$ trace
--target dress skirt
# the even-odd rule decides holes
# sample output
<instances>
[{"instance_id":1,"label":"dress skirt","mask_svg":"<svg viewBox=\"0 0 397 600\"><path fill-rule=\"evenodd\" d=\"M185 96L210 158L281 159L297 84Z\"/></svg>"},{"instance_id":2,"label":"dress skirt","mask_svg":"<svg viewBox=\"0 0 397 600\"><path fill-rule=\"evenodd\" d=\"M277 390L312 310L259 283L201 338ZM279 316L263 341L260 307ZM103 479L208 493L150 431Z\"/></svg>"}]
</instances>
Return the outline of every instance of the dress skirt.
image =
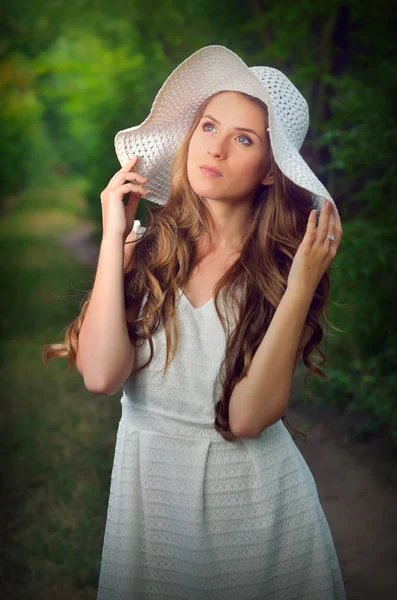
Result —
<instances>
[{"instance_id":1,"label":"dress skirt","mask_svg":"<svg viewBox=\"0 0 397 600\"><path fill-rule=\"evenodd\" d=\"M228 442L217 433L212 424L198 423L137 406L124 392L122 400L122 417L118 427L97 600L345 600L346 596L339 564L330 530L320 503L315 482L310 470L289 432L281 420L264 430L259 438L241 438L236 442Z\"/></svg>"}]
</instances>

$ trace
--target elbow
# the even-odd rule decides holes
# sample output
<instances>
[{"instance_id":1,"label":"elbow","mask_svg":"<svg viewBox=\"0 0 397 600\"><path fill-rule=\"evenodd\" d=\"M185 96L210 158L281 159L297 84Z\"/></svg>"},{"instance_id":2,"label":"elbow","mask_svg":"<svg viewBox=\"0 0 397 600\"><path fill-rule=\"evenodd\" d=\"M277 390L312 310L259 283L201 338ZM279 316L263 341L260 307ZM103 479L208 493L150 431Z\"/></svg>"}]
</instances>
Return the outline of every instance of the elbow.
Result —
<instances>
[{"instance_id":1,"label":"elbow","mask_svg":"<svg viewBox=\"0 0 397 600\"><path fill-rule=\"evenodd\" d=\"M261 422L257 419L253 420L247 419L245 420L241 419L233 421L229 420L230 428L232 432L236 437L256 439L260 437L263 431L267 428L275 424L283 415L286 412L284 411L280 414L279 410L276 415Z\"/></svg>"},{"instance_id":2,"label":"elbow","mask_svg":"<svg viewBox=\"0 0 397 600\"><path fill-rule=\"evenodd\" d=\"M255 439L259 438L264 430L277 422L284 414L288 405L288 401L277 401L273 407L268 407L266 413L258 408L254 409L249 407L249 403L246 401L242 411L241 405L236 404L236 398L232 396L229 403L229 424L231 432L237 437L246 438L251 438Z\"/></svg>"},{"instance_id":3,"label":"elbow","mask_svg":"<svg viewBox=\"0 0 397 600\"><path fill-rule=\"evenodd\" d=\"M232 428L234 429L231 429L233 434L237 437L240 438L247 438L254 439L258 438L260 434L259 434L255 431L253 429L245 428L238 429Z\"/></svg>"},{"instance_id":4,"label":"elbow","mask_svg":"<svg viewBox=\"0 0 397 600\"><path fill-rule=\"evenodd\" d=\"M112 385L108 383L101 383L97 380L92 382L84 379L84 385L87 390L91 393L97 395L104 395L108 396L113 395L119 391L122 386L122 383L117 383Z\"/></svg>"},{"instance_id":5,"label":"elbow","mask_svg":"<svg viewBox=\"0 0 397 600\"><path fill-rule=\"evenodd\" d=\"M85 380L84 379L84 384L86 389L91 393L97 395L108 395L107 389L106 386L104 386L98 385L98 382L94 382L92 383Z\"/></svg>"},{"instance_id":6,"label":"elbow","mask_svg":"<svg viewBox=\"0 0 397 600\"><path fill-rule=\"evenodd\" d=\"M93 378L93 379L87 376L82 368L81 364L76 361L76 367L83 379L85 389L93 394L100 395L107 395L107 390L108 386L104 385L103 383L99 381L97 377Z\"/></svg>"},{"instance_id":7,"label":"elbow","mask_svg":"<svg viewBox=\"0 0 397 600\"><path fill-rule=\"evenodd\" d=\"M255 432L251 430L243 429L241 431L239 430L238 429L236 434L235 430L232 431L234 435L238 438L243 438L256 439L260 436Z\"/></svg>"},{"instance_id":8,"label":"elbow","mask_svg":"<svg viewBox=\"0 0 397 600\"><path fill-rule=\"evenodd\" d=\"M90 375L82 373L85 388L90 392L97 395L103 395L110 396L116 394L122 387L125 381L127 380L131 373L132 366L129 361L124 367L121 373L112 373L112 377L103 378L98 378L97 374L90 373Z\"/></svg>"},{"instance_id":9,"label":"elbow","mask_svg":"<svg viewBox=\"0 0 397 600\"><path fill-rule=\"evenodd\" d=\"M266 428L274 424L274 422L264 424L260 428L252 426L231 427L232 432L236 437L243 438L258 439Z\"/></svg>"},{"instance_id":10,"label":"elbow","mask_svg":"<svg viewBox=\"0 0 397 600\"><path fill-rule=\"evenodd\" d=\"M238 438L258 438L261 432L257 433L259 432L251 425L253 424L245 423L241 419L239 422L233 423L229 421L230 431Z\"/></svg>"},{"instance_id":11,"label":"elbow","mask_svg":"<svg viewBox=\"0 0 397 600\"><path fill-rule=\"evenodd\" d=\"M238 438L253 438L258 437L257 433L254 429L252 425L252 420L247 413L241 415L241 411L237 411L236 408L235 398L232 397L229 403L229 427L231 432Z\"/></svg>"}]
</instances>

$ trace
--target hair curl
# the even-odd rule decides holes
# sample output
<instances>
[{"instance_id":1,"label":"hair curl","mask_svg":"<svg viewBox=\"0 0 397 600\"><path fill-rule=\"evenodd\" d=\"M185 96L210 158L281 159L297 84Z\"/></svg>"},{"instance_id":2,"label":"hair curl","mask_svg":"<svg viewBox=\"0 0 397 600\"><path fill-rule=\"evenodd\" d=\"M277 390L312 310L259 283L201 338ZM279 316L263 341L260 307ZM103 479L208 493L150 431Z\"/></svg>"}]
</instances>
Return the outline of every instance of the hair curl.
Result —
<instances>
[{"instance_id":1,"label":"hair curl","mask_svg":"<svg viewBox=\"0 0 397 600\"><path fill-rule=\"evenodd\" d=\"M312 209L312 194L295 184L282 173L275 162L269 142L268 161L274 176L274 183L269 186L260 185L252 204L249 230L240 255L215 286L214 304L227 337L225 357L220 370L222 394L215 407L214 427L228 442L238 439L229 428L229 403L234 386L245 377L258 347L263 339L286 288L289 271L296 252L305 234L309 214ZM163 320L166 336L166 360L164 375L177 350L179 337L175 314L176 300L179 288L183 290L199 260L199 241L203 236L212 242L213 219L206 207L206 200L193 191L188 180L187 159L190 140L209 102L219 91L200 105L185 136L175 154L171 170L169 198L164 205L149 206L146 213L147 223L146 231L134 240L134 250L124 272L124 292L127 328L131 342L137 347L140 340L150 340L150 357L145 363L131 371L131 376L148 366L154 355L152 336ZM308 357L316 348L325 364L325 355L318 347L323 338L323 330L319 321L320 316L335 329L327 318L326 311L329 297L330 279L327 271L317 286L306 320L313 332L303 351L303 361L308 370L304 383L311 373L329 380L323 370ZM68 370L76 362L79 333L92 296L92 288L83 299L79 315L65 330L65 343L44 345L42 356L44 363L56 356L68 356ZM230 333L230 323L219 309L218 296L223 289L226 306L237 305L238 317L237 324ZM247 94L242 94L264 109L266 130L268 117L266 105L260 100ZM284 414L281 418L306 439L306 434L292 426ZM147 298L142 315L138 317L140 307L146 292ZM170 316L174 334L171 346Z\"/></svg>"}]
</instances>

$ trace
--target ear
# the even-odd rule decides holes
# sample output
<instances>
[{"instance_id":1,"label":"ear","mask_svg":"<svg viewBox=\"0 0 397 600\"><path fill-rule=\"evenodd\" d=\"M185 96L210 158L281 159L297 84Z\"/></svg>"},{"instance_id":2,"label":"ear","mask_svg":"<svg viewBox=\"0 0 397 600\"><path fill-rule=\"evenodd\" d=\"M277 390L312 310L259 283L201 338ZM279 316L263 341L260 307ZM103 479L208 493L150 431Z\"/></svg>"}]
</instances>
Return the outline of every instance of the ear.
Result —
<instances>
[{"instance_id":1,"label":"ear","mask_svg":"<svg viewBox=\"0 0 397 600\"><path fill-rule=\"evenodd\" d=\"M268 173L264 179L262 179L261 183L266 186L268 185L272 185L274 181L273 180L273 173Z\"/></svg>"}]
</instances>

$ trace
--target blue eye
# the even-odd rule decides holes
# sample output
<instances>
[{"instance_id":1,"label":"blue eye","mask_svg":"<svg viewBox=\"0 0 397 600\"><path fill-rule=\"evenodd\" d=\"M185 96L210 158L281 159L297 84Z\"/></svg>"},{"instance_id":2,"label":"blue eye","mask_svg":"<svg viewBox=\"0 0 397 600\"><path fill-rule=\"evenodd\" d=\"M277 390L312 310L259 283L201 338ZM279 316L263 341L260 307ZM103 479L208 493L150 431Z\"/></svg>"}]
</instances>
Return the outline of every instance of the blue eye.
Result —
<instances>
[{"instance_id":1,"label":"blue eye","mask_svg":"<svg viewBox=\"0 0 397 600\"><path fill-rule=\"evenodd\" d=\"M248 140L249 143L252 143L250 139L249 137L248 139L248 137L244 135L240 135L240 136L237 137L240 138L246 138L244 139Z\"/></svg>"},{"instance_id":2,"label":"blue eye","mask_svg":"<svg viewBox=\"0 0 397 600\"><path fill-rule=\"evenodd\" d=\"M243 145L250 145L252 144L252 140L247 136L240 134L236 139L243 138L248 141L246 142L242 142ZM208 130L207 127L207 126L214 127L212 128L216 127L210 122L205 122L203 125L203 130L206 131L214 131L212 130Z\"/></svg>"},{"instance_id":3,"label":"blue eye","mask_svg":"<svg viewBox=\"0 0 397 600\"><path fill-rule=\"evenodd\" d=\"M203 124L203 127L206 131L205 127L206 129L207 125L211 125L209 126L213 127L215 126L211 123L207 122Z\"/></svg>"}]
</instances>

